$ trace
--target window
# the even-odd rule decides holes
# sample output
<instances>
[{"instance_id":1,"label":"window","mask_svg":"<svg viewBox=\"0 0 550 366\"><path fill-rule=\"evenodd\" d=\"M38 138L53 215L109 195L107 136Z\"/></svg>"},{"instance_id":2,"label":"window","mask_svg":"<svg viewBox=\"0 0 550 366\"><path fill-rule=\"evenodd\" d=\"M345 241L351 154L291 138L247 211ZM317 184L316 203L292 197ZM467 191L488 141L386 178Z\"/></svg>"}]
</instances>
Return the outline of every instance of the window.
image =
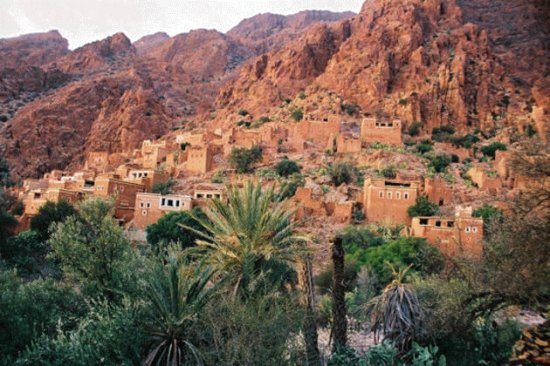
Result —
<instances>
[{"instance_id":1,"label":"window","mask_svg":"<svg viewBox=\"0 0 550 366\"><path fill-rule=\"evenodd\" d=\"M221 195L220 194L216 194L215 196L217 199L221 199Z\"/></svg>"},{"instance_id":2,"label":"window","mask_svg":"<svg viewBox=\"0 0 550 366\"><path fill-rule=\"evenodd\" d=\"M144 207L144 203L142 201L140 204L141 209L142 208Z\"/></svg>"},{"instance_id":3,"label":"window","mask_svg":"<svg viewBox=\"0 0 550 366\"><path fill-rule=\"evenodd\" d=\"M473 233L477 233L478 229L477 227L472 227L471 230Z\"/></svg>"},{"instance_id":4,"label":"window","mask_svg":"<svg viewBox=\"0 0 550 366\"><path fill-rule=\"evenodd\" d=\"M206 197L208 198L212 198L212 194L207 194Z\"/></svg>"},{"instance_id":5,"label":"window","mask_svg":"<svg viewBox=\"0 0 550 366\"><path fill-rule=\"evenodd\" d=\"M166 200L167 199L163 198L161 200L161 205L164 206L166 205Z\"/></svg>"},{"instance_id":6,"label":"window","mask_svg":"<svg viewBox=\"0 0 550 366\"><path fill-rule=\"evenodd\" d=\"M172 199L168 199L167 202L167 206L172 207L174 206L174 201Z\"/></svg>"},{"instance_id":7,"label":"window","mask_svg":"<svg viewBox=\"0 0 550 366\"><path fill-rule=\"evenodd\" d=\"M471 228L468 226L465 228L465 231L466 233L470 233Z\"/></svg>"},{"instance_id":8,"label":"window","mask_svg":"<svg viewBox=\"0 0 550 366\"><path fill-rule=\"evenodd\" d=\"M384 198L384 193L385 192L381 191L380 190L379 195L380 198Z\"/></svg>"},{"instance_id":9,"label":"window","mask_svg":"<svg viewBox=\"0 0 550 366\"><path fill-rule=\"evenodd\" d=\"M448 221L447 224L448 227L450 228L454 227L454 221Z\"/></svg>"},{"instance_id":10,"label":"window","mask_svg":"<svg viewBox=\"0 0 550 366\"><path fill-rule=\"evenodd\" d=\"M401 196L400 192L396 192L396 199L400 199L400 194Z\"/></svg>"},{"instance_id":11,"label":"window","mask_svg":"<svg viewBox=\"0 0 550 366\"><path fill-rule=\"evenodd\" d=\"M421 218L420 221L420 225L426 226L427 224L428 226L428 219L424 218Z\"/></svg>"},{"instance_id":12,"label":"window","mask_svg":"<svg viewBox=\"0 0 550 366\"><path fill-rule=\"evenodd\" d=\"M146 216L147 214L147 210L143 210L142 213L143 216Z\"/></svg>"},{"instance_id":13,"label":"window","mask_svg":"<svg viewBox=\"0 0 550 366\"><path fill-rule=\"evenodd\" d=\"M175 207L180 207L180 200L175 200Z\"/></svg>"},{"instance_id":14,"label":"window","mask_svg":"<svg viewBox=\"0 0 550 366\"><path fill-rule=\"evenodd\" d=\"M409 196L409 193L404 193L403 197L404 197L405 200L408 200Z\"/></svg>"},{"instance_id":15,"label":"window","mask_svg":"<svg viewBox=\"0 0 550 366\"><path fill-rule=\"evenodd\" d=\"M444 201L445 200L441 199L439 201L439 206L443 206L444 205Z\"/></svg>"},{"instance_id":16,"label":"window","mask_svg":"<svg viewBox=\"0 0 550 366\"><path fill-rule=\"evenodd\" d=\"M392 199L392 192L387 192L387 197L388 199Z\"/></svg>"},{"instance_id":17,"label":"window","mask_svg":"<svg viewBox=\"0 0 550 366\"><path fill-rule=\"evenodd\" d=\"M435 222L435 226L437 227L441 227L441 222L442 221L438 220Z\"/></svg>"},{"instance_id":18,"label":"window","mask_svg":"<svg viewBox=\"0 0 550 366\"><path fill-rule=\"evenodd\" d=\"M202 194L198 193L197 196L197 198L202 198L205 196Z\"/></svg>"},{"instance_id":19,"label":"window","mask_svg":"<svg viewBox=\"0 0 550 366\"><path fill-rule=\"evenodd\" d=\"M148 208L152 207L151 206L151 204L149 201L146 206Z\"/></svg>"}]
</instances>

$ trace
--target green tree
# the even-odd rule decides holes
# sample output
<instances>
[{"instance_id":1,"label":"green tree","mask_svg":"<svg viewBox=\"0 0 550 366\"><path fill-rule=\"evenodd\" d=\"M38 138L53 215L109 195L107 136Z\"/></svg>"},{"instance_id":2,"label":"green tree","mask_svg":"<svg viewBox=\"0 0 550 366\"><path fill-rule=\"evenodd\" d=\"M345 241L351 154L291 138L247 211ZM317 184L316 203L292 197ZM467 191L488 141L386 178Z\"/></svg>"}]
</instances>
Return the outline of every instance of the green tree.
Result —
<instances>
[{"instance_id":1,"label":"green tree","mask_svg":"<svg viewBox=\"0 0 550 366\"><path fill-rule=\"evenodd\" d=\"M403 283L407 268L398 272L394 271L394 279L390 284L386 286L381 295L373 299L369 304L368 313L370 313L372 318L372 329L377 339L380 334L385 338L389 340L403 353L411 348L412 342L422 338L425 333L422 326L423 318L423 311L413 286Z\"/></svg>"},{"instance_id":2,"label":"green tree","mask_svg":"<svg viewBox=\"0 0 550 366\"><path fill-rule=\"evenodd\" d=\"M197 231L202 231L204 230L200 224L195 218L207 219L200 208L196 207L189 212L185 211L181 212L172 212L162 217L157 223L149 225L146 229L147 236L147 240L153 247L156 253L166 248L171 243L179 243L183 249L193 246L198 236L193 232L181 226L190 227Z\"/></svg>"},{"instance_id":3,"label":"green tree","mask_svg":"<svg viewBox=\"0 0 550 366\"><path fill-rule=\"evenodd\" d=\"M262 157L262 152L261 148L257 146L253 146L253 147L249 149L245 148L233 148L231 152L229 160L231 167L239 173L247 173L251 171L253 166L256 162L260 161Z\"/></svg>"},{"instance_id":4,"label":"green tree","mask_svg":"<svg viewBox=\"0 0 550 366\"><path fill-rule=\"evenodd\" d=\"M12 365L15 358L36 339L42 334L53 335L57 332L58 326L62 329L71 329L76 325L74 319L83 315L85 308L84 299L74 290L62 283L57 283L51 279L34 281L26 283L16 276L15 272L0 271L0 355L0 365Z\"/></svg>"},{"instance_id":5,"label":"green tree","mask_svg":"<svg viewBox=\"0 0 550 366\"><path fill-rule=\"evenodd\" d=\"M152 192L155 193L159 193L163 195L171 194L172 192L172 188L177 182L173 179L171 178L164 182L158 182L152 185Z\"/></svg>"},{"instance_id":6,"label":"green tree","mask_svg":"<svg viewBox=\"0 0 550 366\"><path fill-rule=\"evenodd\" d=\"M44 204L39 210L37 214L31 218L30 227L33 231L37 232L41 239L42 240L46 240L51 236L49 231L53 223L64 222L69 217L77 215L77 212L73 205L64 200L62 200L56 203L49 201Z\"/></svg>"},{"instance_id":7,"label":"green tree","mask_svg":"<svg viewBox=\"0 0 550 366\"><path fill-rule=\"evenodd\" d=\"M274 202L275 195L273 187L263 191L260 184L249 183L241 190L234 186L228 187L228 203L217 200L210 201L205 213L208 219L197 219L206 230L207 235L194 231L203 238L196 241L197 247L190 249L197 255L215 268L220 276L226 279L233 288L233 293L244 295L253 293L255 288L262 288L262 283L275 284L292 280L294 272L290 265L299 261L304 250L302 244L306 239L295 235L298 223L291 219L294 213L285 202Z\"/></svg>"},{"instance_id":8,"label":"green tree","mask_svg":"<svg viewBox=\"0 0 550 366\"><path fill-rule=\"evenodd\" d=\"M150 280L147 295L152 305L149 323L150 330L149 343L149 351L143 365L158 365L162 364L175 366L193 363L200 364L202 358L197 348L194 332L200 316L205 307L218 287L207 287L213 276L214 271L211 267L205 268L201 265L197 266L195 270L191 272L171 253L166 260L166 264L159 267Z\"/></svg>"},{"instance_id":9,"label":"green tree","mask_svg":"<svg viewBox=\"0 0 550 366\"><path fill-rule=\"evenodd\" d=\"M9 200L1 190L0 193L0 254L5 250L4 247L8 238L8 237L12 236L14 232L17 225L17 221L13 215L9 212L10 206Z\"/></svg>"},{"instance_id":10,"label":"green tree","mask_svg":"<svg viewBox=\"0 0 550 366\"><path fill-rule=\"evenodd\" d=\"M287 177L295 173L300 173L301 169L299 165L294 161L287 158L285 158L277 163L276 168L278 175L283 177Z\"/></svg>"},{"instance_id":11,"label":"green tree","mask_svg":"<svg viewBox=\"0 0 550 366\"><path fill-rule=\"evenodd\" d=\"M32 274L38 272L40 268L45 262L49 249L47 245L35 231L29 230L7 239L6 244L0 245L0 254L9 266L18 268L19 273L28 274Z\"/></svg>"},{"instance_id":12,"label":"green tree","mask_svg":"<svg viewBox=\"0 0 550 366\"><path fill-rule=\"evenodd\" d=\"M0 158L0 187L2 187L11 186L13 183L10 178L10 170L7 161L2 158Z\"/></svg>"},{"instance_id":13,"label":"green tree","mask_svg":"<svg viewBox=\"0 0 550 366\"><path fill-rule=\"evenodd\" d=\"M301 108L297 108L293 110L291 114L292 119L294 119L294 121L298 122L302 120L304 116L303 111Z\"/></svg>"},{"instance_id":14,"label":"green tree","mask_svg":"<svg viewBox=\"0 0 550 366\"><path fill-rule=\"evenodd\" d=\"M452 160L451 156L450 156L446 154L439 154L437 155L431 159L429 166L433 168L436 173L442 173L446 171L447 167L451 164Z\"/></svg>"},{"instance_id":15,"label":"green tree","mask_svg":"<svg viewBox=\"0 0 550 366\"><path fill-rule=\"evenodd\" d=\"M86 290L94 294L101 293L111 298L128 290L129 276L138 276L138 271L128 269L133 260L133 253L121 227L112 218L114 200L105 201L95 198L83 202L78 206L80 217L71 216L64 222L54 224L49 242L53 250L49 256L58 261L65 277L76 282Z\"/></svg>"},{"instance_id":16,"label":"green tree","mask_svg":"<svg viewBox=\"0 0 550 366\"><path fill-rule=\"evenodd\" d=\"M328 173L331 178L332 182L335 186L339 186L344 183L348 184L352 182L355 176L355 170L353 165L349 162L345 162L339 161L341 162L336 162L328 167Z\"/></svg>"},{"instance_id":17,"label":"green tree","mask_svg":"<svg viewBox=\"0 0 550 366\"><path fill-rule=\"evenodd\" d=\"M481 147L481 152L486 156L487 156L491 158L495 158L496 152L498 150L505 151L507 150L506 145L500 142L495 142L488 145Z\"/></svg>"},{"instance_id":18,"label":"green tree","mask_svg":"<svg viewBox=\"0 0 550 366\"><path fill-rule=\"evenodd\" d=\"M502 210L494 206L485 203L482 207L475 209L472 213L472 217L479 217L483 218L484 224L484 233L489 233L491 227L496 224L501 223L504 219L504 214Z\"/></svg>"},{"instance_id":19,"label":"green tree","mask_svg":"<svg viewBox=\"0 0 550 366\"><path fill-rule=\"evenodd\" d=\"M439 209L437 205L429 201L426 196L418 196L416 199L415 204L411 206L407 209L407 212L410 217L429 216L433 216L437 214Z\"/></svg>"}]
</instances>

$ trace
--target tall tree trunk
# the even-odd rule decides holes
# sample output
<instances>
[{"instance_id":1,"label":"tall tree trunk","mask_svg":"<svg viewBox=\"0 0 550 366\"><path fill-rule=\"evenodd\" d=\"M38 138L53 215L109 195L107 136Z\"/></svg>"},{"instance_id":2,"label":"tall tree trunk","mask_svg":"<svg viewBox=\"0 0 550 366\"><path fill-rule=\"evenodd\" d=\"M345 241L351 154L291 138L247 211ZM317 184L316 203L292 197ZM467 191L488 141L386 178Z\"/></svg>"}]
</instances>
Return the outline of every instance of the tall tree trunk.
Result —
<instances>
[{"instance_id":1,"label":"tall tree trunk","mask_svg":"<svg viewBox=\"0 0 550 366\"><path fill-rule=\"evenodd\" d=\"M299 272L299 284L303 292L302 301L306 308L306 314L302 326L306 350L306 366L321 366L321 361L318 346L318 338L316 318L315 307L315 298L312 272L310 259L308 257L301 265Z\"/></svg>"},{"instance_id":2,"label":"tall tree trunk","mask_svg":"<svg viewBox=\"0 0 550 366\"><path fill-rule=\"evenodd\" d=\"M332 247L332 257L334 270L333 272L332 295L332 309L333 327L332 331L333 339L333 343L332 352L335 352L338 348L345 347L347 342L347 323L346 314L345 291L344 264L344 252L341 237L337 236L334 239Z\"/></svg>"}]
</instances>

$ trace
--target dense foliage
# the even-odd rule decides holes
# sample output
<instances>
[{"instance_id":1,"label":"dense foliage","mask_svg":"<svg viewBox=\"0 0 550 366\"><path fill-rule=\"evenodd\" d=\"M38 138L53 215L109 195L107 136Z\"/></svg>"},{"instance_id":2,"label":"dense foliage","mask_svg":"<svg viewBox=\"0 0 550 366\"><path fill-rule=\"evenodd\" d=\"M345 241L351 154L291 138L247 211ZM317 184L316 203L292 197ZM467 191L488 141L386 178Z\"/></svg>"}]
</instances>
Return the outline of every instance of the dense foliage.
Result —
<instances>
[{"instance_id":1,"label":"dense foliage","mask_svg":"<svg viewBox=\"0 0 550 366\"><path fill-rule=\"evenodd\" d=\"M253 146L253 147L249 149L245 148L233 148L230 155L229 159L231 167L239 173L247 173L251 171L255 163L261 160L262 156L262 152L261 148L257 146Z\"/></svg>"},{"instance_id":2,"label":"dense foliage","mask_svg":"<svg viewBox=\"0 0 550 366\"><path fill-rule=\"evenodd\" d=\"M430 202L426 196L420 196L416 198L415 204L408 208L407 212L410 217L429 216L433 216L437 214L439 210L438 206L434 203Z\"/></svg>"}]
</instances>

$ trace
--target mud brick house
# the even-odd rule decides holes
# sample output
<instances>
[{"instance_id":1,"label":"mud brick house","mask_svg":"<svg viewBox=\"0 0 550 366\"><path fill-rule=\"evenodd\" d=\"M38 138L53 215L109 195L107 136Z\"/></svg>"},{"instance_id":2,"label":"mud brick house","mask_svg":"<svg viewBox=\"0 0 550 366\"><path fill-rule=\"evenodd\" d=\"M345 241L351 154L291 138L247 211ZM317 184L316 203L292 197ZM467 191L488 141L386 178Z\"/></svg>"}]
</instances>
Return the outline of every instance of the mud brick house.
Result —
<instances>
[{"instance_id":1,"label":"mud brick house","mask_svg":"<svg viewBox=\"0 0 550 366\"><path fill-rule=\"evenodd\" d=\"M408 180L401 178L390 180L382 178L367 178L364 184L363 201L365 216L369 222L374 222L410 225L410 219L406 210L414 204L416 199L419 194L419 182L415 180Z\"/></svg>"},{"instance_id":2,"label":"mud brick house","mask_svg":"<svg viewBox=\"0 0 550 366\"><path fill-rule=\"evenodd\" d=\"M39 210L46 202L50 201L56 203L63 200L69 203L74 204L83 198L83 193L76 191L59 188L49 188L47 189L36 189L29 192L24 200L25 209L24 210L24 214L28 216L33 216L37 214Z\"/></svg>"},{"instance_id":3,"label":"mud brick house","mask_svg":"<svg viewBox=\"0 0 550 366\"><path fill-rule=\"evenodd\" d=\"M100 151L96 152L88 152L84 166L85 171L89 169L98 172L96 173L101 173L110 170L109 157L109 153L106 151Z\"/></svg>"},{"instance_id":4,"label":"mud brick house","mask_svg":"<svg viewBox=\"0 0 550 366\"><path fill-rule=\"evenodd\" d=\"M290 136L293 139L308 141L324 148L330 145L333 140L340 132L340 121L338 116L331 116L321 121L315 120L309 116L306 119L296 124Z\"/></svg>"},{"instance_id":5,"label":"mud brick house","mask_svg":"<svg viewBox=\"0 0 550 366\"><path fill-rule=\"evenodd\" d=\"M141 153L141 164L143 168L148 169L156 169L161 163L165 161L166 157L170 150L165 141L153 143L152 141L148 140L144 140L142 144Z\"/></svg>"},{"instance_id":6,"label":"mud brick house","mask_svg":"<svg viewBox=\"0 0 550 366\"><path fill-rule=\"evenodd\" d=\"M144 185L125 181L116 177L103 176L96 178L94 186L94 195L105 198L113 196L115 199L115 218L120 219L126 222L130 221L133 217L136 197L137 193L144 192L145 188Z\"/></svg>"},{"instance_id":7,"label":"mud brick house","mask_svg":"<svg viewBox=\"0 0 550 366\"><path fill-rule=\"evenodd\" d=\"M336 139L336 152L339 154L347 154L360 153L362 145L361 139L357 138L350 134L342 134L344 133L338 135Z\"/></svg>"},{"instance_id":8,"label":"mud brick house","mask_svg":"<svg viewBox=\"0 0 550 366\"><path fill-rule=\"evenodd\" d=\"M469 213L461 213L453 217L417 217L413 218L411 228L411 235L416 237L425 238L428 243L436 247L446 256L452 257L460 254L464 254L478 258L481 257L483 250L483 219L479 218L473 218Z\"/></svg>"},{"instance_id":9,"label":"mud brick house","mask_svg":"<svg viewBox=\"0 0 550 366\"><path fill-rule=\"evenodd\" d=\"M453 202L453 191L451 187L447 184L443 178L439 176L424 179L424 192L430 201L440 206L447 205Z\"/></svg>"},{"instance_id":10,"label":"mud brick house","mask_svg":"<svg viewBox=\"0 0 550 366\"><path fill-rule=\"evenodd\" d=\"M298 204L298 209L296 213L296 219L301 220L310 216L315 216L322 217L327 216L331 217L340 223L347 223L351 222L355 201L337 202L327 202L321 198L313 197L313 188L299 187L296 192L292 200Z\"/></svg>"},{"instance_id":11,"label":"mud brick house","mask_svg":"<svg viewBox=\"0 0 550 366\"><path fill-rule=\"evenodd\" d=\"M127 177L123 180L130 182L140 184L144 186L146 192L152 192L153 185L157 183L166 182L170 177L168 173L163 171L150 169L133 169L128 172Z\"/></svg>"},{"instance_id":12,"label":"mud brick house","mask_svg":"<svg viewBox=\"0 0 550 366\"><path fill-rule=\"evenodd\" d=\"M135 213L133 221L133 226L139 229L144 229L148 226L155 223L165 215L171 212L178 212L191 210L193 206L192 201L192 197L188 195L165 195L150 193L136 193Z\"/></svg>"},{"instance_id":13,"label":"mud brick house","mask_svg":"<svg viewBox=\"0 0 550 366\"><path fill-rule=\"evenodd\" d=\"M376 118L364 118L361 123L361 141L368 143L372 143L377 142L395 145L402 145L401 122L398 118L391 121L377 121Z\"/></svg>"},{"instance_id":14,"label":"mud brick house","mask_svg":"<svg viewBox=\"0 0 550 366\"><path fill-rule=\"evenodd\" d=\"M205 183L196 185L193 191L193 206L206 207L208 200L214 199L225 200L225 192L223 184Z\"/></svg>"},{"instance_id":15,"label":"mud brick house","mask_svg":"<svg viewBox=\"0 0 550 366\"><path fill-rule=\"evenodd\" d=\"M483 168L479 166L473 166L467 173L470 177L473 182L477 185L480 190L487 190L494 194L500 192L502 188L502 182L498 175L496 171L489 172Z\"/></svg>"},{"instance_id":16,"label":"mud brick house","mask_svg":"<svg viewBox=\"0 0 550 366\"><path fill-rule=\"evenodd\" d=\"M202 174L206 173L212 170L213 164L214 148L209 145L205 146L191 146L186 149L187 154L187 158L186 169L187 170L193 173Z\"/></svg>"}]
</instances>

